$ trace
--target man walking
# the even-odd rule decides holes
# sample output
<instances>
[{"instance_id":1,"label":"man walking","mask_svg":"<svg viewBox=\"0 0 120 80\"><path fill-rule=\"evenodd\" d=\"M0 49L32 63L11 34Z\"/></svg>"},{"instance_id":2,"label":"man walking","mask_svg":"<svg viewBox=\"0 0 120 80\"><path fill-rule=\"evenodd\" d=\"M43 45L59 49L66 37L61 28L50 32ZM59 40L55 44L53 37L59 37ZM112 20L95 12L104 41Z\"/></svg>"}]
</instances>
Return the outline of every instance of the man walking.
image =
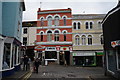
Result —
<instances>
[{"instance_id":1,"label":"man walking","mask_svg":"<svg viewBox=\"0 0 120 80\"><path fill-rule=\"evenodd\" d=\"M24 62L23 65L23 70L26 70L27 72L28 67L28 63L29 59L28 56L24 55L23 62Z\"/></svg>"}]
</instances>

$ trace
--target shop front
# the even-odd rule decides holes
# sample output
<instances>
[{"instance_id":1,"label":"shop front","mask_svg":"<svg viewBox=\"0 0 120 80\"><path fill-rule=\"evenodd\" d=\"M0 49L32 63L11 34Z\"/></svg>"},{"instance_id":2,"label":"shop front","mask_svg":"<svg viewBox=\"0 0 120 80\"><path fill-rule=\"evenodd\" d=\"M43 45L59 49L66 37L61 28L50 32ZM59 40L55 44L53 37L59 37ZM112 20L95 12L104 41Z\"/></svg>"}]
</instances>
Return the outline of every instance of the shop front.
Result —
<instances>
[{"instance_id":1,"label":"shop front","mask_svg":"<svg viewBox=\"0 0 120 80\"><path fill-rule=\"evenodd\" d=\"M73 54L73 64L77 66L96 66L96 53L94 52L89 52L83 51L85 52L81 51L74 51Z\"/></svg>"}]
</instances>

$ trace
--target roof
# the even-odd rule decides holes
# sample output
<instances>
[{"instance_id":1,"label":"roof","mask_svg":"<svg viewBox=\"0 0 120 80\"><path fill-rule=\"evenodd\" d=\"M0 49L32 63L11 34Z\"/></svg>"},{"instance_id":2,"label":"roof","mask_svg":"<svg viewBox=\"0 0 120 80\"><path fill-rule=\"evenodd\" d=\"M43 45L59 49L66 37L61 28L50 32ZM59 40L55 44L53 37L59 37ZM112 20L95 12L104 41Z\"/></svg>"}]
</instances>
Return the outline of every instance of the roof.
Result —
<instances>
[{"instance_id":1,"label":"roof","mask_svg":"<svg viewBox=\"0 0 120 80\"><path fill-rule=\"evenodd\" d=\"M104 18L106 14L73 14L72 17L73 21L75 19L103 19Z\"/></svg>"},{"instance_id":2,"label":"roof","mask_svg":"<svg viewBox=\"0 0 120 80\"><path fill-rule=\"evenodd\" d=\"M54 11L64 11L68 10L66 11L70 10L71 12L71 8L65 9L58 9L46 10L41 10L41 7L40 9L39 7L38 12L43 12Z\"/></svg>"}]
</instances>

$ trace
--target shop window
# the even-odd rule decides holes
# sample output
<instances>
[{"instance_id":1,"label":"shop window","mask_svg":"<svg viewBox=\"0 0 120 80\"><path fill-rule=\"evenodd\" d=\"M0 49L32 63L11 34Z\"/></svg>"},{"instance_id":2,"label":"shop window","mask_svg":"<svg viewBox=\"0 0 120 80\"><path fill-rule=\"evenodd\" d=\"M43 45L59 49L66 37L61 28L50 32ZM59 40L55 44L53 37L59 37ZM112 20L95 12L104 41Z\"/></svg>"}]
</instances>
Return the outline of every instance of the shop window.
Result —
<instances>
[{"instance_id":1,"label":"shop window","mask_svg":"<svg viewBox=\"0 0 120 80\"><path fill-rule=\"evenodd\" d=\"M88 37L88 45L92 45L92 36L90 34Z\"/></svg>"},{"instance_id":2,"label":"shop window","mask_svg":"<svg viewBox=\"0 0 120 80\"><path fill-rule=\"evenodd\" d=\"M3 64L2 69L9 69L10 67L10 61L11 57L10 59L11 49L11 44L9 43L5 43L4 45L4 49L3 60Z\"/></svg>"},{"instance_id":3,"label":"shop window","mask_svg":"<svg viewBox=\"0 0 120 80\"><path fill-rule=\"evenodd\" d=\"M59 26L59 18L60 17L56 16L54 22L55 26Z\"/></svg>"},{"instance_id":4,"label":"shop window","mask_svg":"<svg viewBox=\"0 0 120 80\"><path fill-rule=\"evenodd\" d=\"M82 45L86 45L86 36L84 34L82 37Z\"/></svg>"},{"instance_id":5,"label":"shop window","mask_svg":"<svg viewBox=\"0 0 120 80\"><path fill-rule=\"evenodd\" d=\"M117 60L118 64L117 62L118 68L119 70L120 68L120 47L117 47L117 51L118 49L117 54L117 59L118 61Z\"/></svg>"},{"instance_id":6,"label":"shop window","mask_svg":"<svg viewBox=\"0 0 120 80\"><path fill-rule=\"evenodd\" d=\"M74 21L73 26L75 30L76 28L76 23Z\"/></svg>"},{"instance_id":7,"label":"shop window","mask_svg":"<svg viewBox=\"0 0 120 80\"><path fill-rule=\"evenodd\" d=\"M15 48L14 59L14 65L18 64L17 63L17 54L18 50L17 52L17 46L15 44Z\"/></svg>"},{"instance_id":8,"label":"shop window","mask_svg":"<svg viewBox=\"0 0 120 80\"><path fill-rule=\"evenodd\" d=\"M80 22L78 22L78 29L80 29Z\"/></svg>"},{"instance_id":9,"label":"shop window","mask_svg":"<svg viewBox=\"0 0 120 80\"><path fill-rule=\"evenodd\" d=\"M43 32L41 32L40 37L41 35L41 39L39 40L43 41Z\"/></svg>"},{"instance_id":10,"label":"shop window","mask_svg":"<svg viewBox=\"0 0 120 80\"><path fill-rule=\"evenodd\" d=\"M52 33L53 32L49 31L47 33L47 41L52 41Z\"/></svg>"},{"instance_id":11,"label":"shop window","mask_svg":"<svg viewBox=\"0 0 120 80\"><path fill-rule=\"evenodd\" d=\"M45 19L41 18L41 26L45 25L44 24L44 20Z\"/></svg>"},{"instance_id":12,"label":"shop window","mask_svg":"<svg viewBox=\"0 0 120 80\"><path fill-rule=\"evenodd\" d=\"M80 39L79 35L76 35L75 38L75 45L79 45L80 43Z\"/></svg>"},{"instance_id":13,"label":"shop window","mask_svg":"<svg viewBox=\"0 0 120 80\"><path fill-rule=\"evenodd\" d=\"M66 26L66 17L63 17L64 26Z\"/></svg>"},{"instance_id":14,"label":"shop window","mask_svg":"<svg viewBox=\"0 0 120 80\"><path fill-rule=\"evenodd\" d=\"M23 45L27 45L27 37L23 37Z\"/></svg>"},{"instance_id":15,"label":"shop window","mask_svg":"<svg viewBox=\"0 0 120 80\"><path fill-rule=\"evenodd\" d=\"M52 26L52 17L50 15L48 18L48 26Z\"/></svg>"},{"instance_id":16,"label":"shop window","mask_svg":"<svg viewBox=\"0 0 120 80\"><path fill-rule=\"evenodd\" d=\"M45 54L45 59L57 59L57 52L55 51L46 51Z\"/></svg>"},{"instance_id":17,"label":"shop window","mask_svg":"<svg viewBox=\"0 0 120 80\"><path fill-rule=\"evenodd\" d=\"M55 41L59 41L59 31L57 29L55 32L55 38L54 36Z\"/></svg>"},{"instance_id":18,"label":"shop window","mask_svg":"<svg viewBox=\"0 0 120 80\"><path fill-rule=\"evenodd\" d=\"M23 31L24 34L27 34L27 28L24 28Z\"/></svg>"}]
</instances>

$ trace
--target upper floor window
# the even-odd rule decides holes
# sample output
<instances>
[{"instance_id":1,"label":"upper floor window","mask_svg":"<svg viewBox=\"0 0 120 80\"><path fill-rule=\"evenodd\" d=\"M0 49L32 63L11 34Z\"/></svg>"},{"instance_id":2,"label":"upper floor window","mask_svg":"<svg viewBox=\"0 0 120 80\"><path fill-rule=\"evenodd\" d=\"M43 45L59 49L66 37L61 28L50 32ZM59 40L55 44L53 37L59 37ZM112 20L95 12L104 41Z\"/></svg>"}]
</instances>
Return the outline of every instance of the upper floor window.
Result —
<instances>
[{"instance_id":1,"label":"upper floor window","mask_svg":"<svg viewBox=\"0 0 120 80\"><path fill-rule=\"evenodd\" d=\"M56 16L54 22L55 26L59 26L59 18L60 17Z\"/></svg>"},{"instance_id":2,"label":"upper floor window","mask_svg":"<svg viewBox=\"0 0 120 80\"><path fill-rule=\"evenodd\" d=\"M63 17L64 26L66 26L66 17Z\"/></svg>"},{"instance_id":3,"label":"upper floor window","mask_svg":"<svg viewBox=\"0 0 120 80\"><path fill-rule=\"evenodd\" d=\"M24 34L27 34L27 28L24 28L23 31Z\"/></svg>"},{"instance_id":4,"label":"upper floor window","mask_svg":"<svg viewBox=\"0 0 120 80\"><path fill-rule=\"evenodd\" d=\"M88 37L88 45L92 45L92 36L90 34Z\"/></svg>"},{"instance_id":5,"label":"upper floor window","mask_svg":"<svg viewBox=\"0 0 120 80\"><path fill-rule=\"evenodd\" d=\"M75 30L76 28L76 23L74 21L73 26Z\"/></svg>"},{"instance_id":6,"label":"upper floor window","mask_svg":"<svg viewBox=\"0 0 120 80\"><path fill-rule=\"evenodd\" d=\"M27 45L27 37L23 37L23 45Z\"/></svg>"},{"instance_id":7,"label":"upper floor window","mask_svg":"<svg viewBox=\"0 0 120 80\"><path fill-rule=\"evenodd\" d=\"M86 22L85 26L86 24L86 29L90 28L88 27L88 25L89 27L88 22Z\"/></svg>"},{"instance_id":8,"label":"upper floor window","mask_svg":"<svg viewBox=\"0 0 120 80\"><path fill-rule=\"evenodd\" d=\"M78 29L80 29L80 22L78 22Z\"/></svg>"},{"instance_id":9,"label":"upper floor window","mask_svg":"<svg viewBox=\"0 0 120 80\"><path fill-rule=\"evenodd\" d=\"M98 24L98 28L102 28L101 22L99 20Z\"/></svg>"},{"instance_id":10,"label":"upper floor window","mask_svg":"<svg viewBox=\"0 0 120 80\"><path fill-rule=\"evenodd\" d=\"M52 31L48 31L47 34L47 41L52 41Z\"/></svg>"},{"instance_id":11,"label":"upper floor window","mask_svg":"<svg viewBox=\"0 0 120 80\"><path fill-rule=\"evenodd\" d=\"M82 35L82 45L86 45L86 36L84 35Z\"/></svg>"},{"instance_id":12,"label":"upper floor window","mask_svg":"<svg viewBox=\"0 0 120 80\"><path fill-rule=\"evenodd\" d=\"M41 26L45 25L44 24L44 20L45 19L41 18Z\"/></svg>"},{"instance_id":13,"label":"upper floor window","mask_svg":"<svg viewBox=\"0 0 120 80\"><path fill-rule=\"evenodd\" d=\"M63 33L64 37L64 41L66 41L66 33L68 32L64 31Z\"/></svg>"},{"instance_id":14,"label":"upper floor window","mask_svg":"<svg viewBox=\"0 0 120 80\"><path fill-rule=\"evenodd\" d=\"M86 25L86 29L92 29L93 27L93 22L86 22L85 25Z\"/></svg>"},{"instance_id":15,"label":"upper floor window","mask_svg":"<svg viewBox=\"0 0 120 80\"><path fill-rule=\"evenodd\" d=\"M40 38L42 42L43 40L43 32L41 32L40 36L42 37Z\"/></svg>"},{"instance_id":16,"label":"upper floor window","mask_svg":"<svg viewBox=\"0 0 120 80\"><path fill-rule=\"evenodd\" d=\"M80 39L79 35L76 35L75 38L75 45L79 45L80 43Z\"/></svg>"},{"instance_id":17,"label":"upper floor window","mask_svg":"<svg viewBox=\"0 0 120 80\"><path fill-rule=\"evenodd\" d=\"M55 41L59 41L59 31L57 30L56 29L54 37Z\"/></svg>"},{"instance_id":18,"label":"upper floor window","mask_svg":"<svg viewBox=\"0 0 120 80\"><path fill-rule=\"evenodd\" d=\"M50 15L48 18L48 26L52 26L52 17Z\"/></svg>"},{"instance_id":19,"label":"upper floor window","mask_svg":"<svg viewBox=\"0 0 120 80\"><path fill-rule=\"evenodd\" d=\"M104 44L103 35L101 35L100 40L101 44Z\"/></svg>"}]
</instances>

